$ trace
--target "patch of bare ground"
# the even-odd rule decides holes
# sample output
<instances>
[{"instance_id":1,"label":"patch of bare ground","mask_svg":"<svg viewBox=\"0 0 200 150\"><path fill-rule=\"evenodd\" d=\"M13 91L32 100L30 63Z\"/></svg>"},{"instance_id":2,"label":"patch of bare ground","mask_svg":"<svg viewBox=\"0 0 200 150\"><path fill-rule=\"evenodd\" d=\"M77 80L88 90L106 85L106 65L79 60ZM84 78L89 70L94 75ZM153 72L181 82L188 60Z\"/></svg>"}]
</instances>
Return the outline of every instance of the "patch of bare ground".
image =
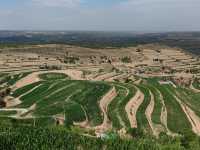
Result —
<instances>
[{"instance_id":1,"label":"patch of bare ground","mask_svg":"<svg viewBox=\"0 0 200 150\"><path fill-rule=\"evenodd\" d=\"M69 76L73 79L78 80L83 80L82 75L82 71L70 69L66 70L60 70L44 71L34 72L25 77L18 81L16 83L13 87L13 89L17 89L33 83L37 82L41 80L39 77L39 74L48 73L61 73L65 74Z\"/></svg>"},{"instance_id":2,"label":"patch of bare ground","mask_svg":"<svg viewBox=\"0 0 200 150\"><path fill-rule=\"evenodd\" d=\"M139 79L133 82L138 85L139 85L142 81L141 77L140 79Z\"/></svg>"},{"instance_id":3,"label":"patch of bare ground","mask_svg":"<svg viewBox=\"0 0 200 150\"><path fill-rule=\"evenodd\" d=\"M125 109L126 112L130 123L131 128L137 128L137 123L136 114L139 107L142 103L144 99L144 95L138 88L137 91L134 97L130 99L128 103L126 104Z\"/></svg>"},{"instance_id":4,"label":"patch of bare ground","mask_svg":"<svg viewBox=\"0 0 200 150\"><path fill-rule=\"evenodd\" d=\"M152 130L154 136L155 135L157 137L158 137L161 131L164 131L163 126L159 124L156 124L152 122L152 115L154 108L155 105L154 96L150 90L150 95L151 97L149 105L148 105L146 110L145 113L147 119L150 126Z\"/></svg>"},{"instance_id":5,"label":"patch of bare ground","mask_svg":"<svg viewBox=\"0 0 200 150\"><path fill-rule=\"evenodd\" d=\"M15 98L10 96L8 96L5 98L6 108L8 108L13 107L18 105L22 103L21 102L19 98Z\"/></svg>"},{"instance_id":6,"label":"patch of bare ground","mask_svg":"<svg viewBox=\"0 0 200 150\"><path fill-rule=\"evenodd\" d=\"M27 76L21 79L15 83L15 86L14 84L12 88L14 89L12 90L15 90L19 88L23 87L30 84L40 81L40 77L39 79L38 74L39 73L35 72L31 74L30 74Z\"/></svg>"},{"instance_id":7,"label":"patch of bare ground","mask_svg":"<svg viewBox=\"0 0 200 150\"><path fill-rule=\"evenodd\" d=\"M17 114L15 117L16 118L32 118L33 117L31 112L35 110L36 106L36 104L34 104L29 107L30 108L25 109L25 111L18 113Z\"/></svg>"},{"instance_id":8,"label":"patch of bare ground","mask_svg":"<svg viewBox=\"0 0 200 150\"><path fill-rule=\"evenodd\" d=\"M112 82L116 79L119 79L124 77L126 75L124 74L117 74L113 76L108 78L108 79L105 80L111 82Z\"/></svg>"},{"instance_id":9,"label":"patch of bare ground","mask_svg":"<svg viewBox=\"0 0 200 150\"><path fill-rule=\"evenodd\" d=\"M197 134L198 135L200 135L200 120L199 116L197 116L195 112L189 107L178 98L179 97L174 96L177 101L180 105L186 116L187 116L188 120L190 123L192 127L193 132Z\"/></svg>"},{"instance_id":10,"label":"patch of bare ground","mask_svg":"<svg viewBox=\"0 0 200 150\"><path fill-rule=\"evenodd\" d=\"M114 72L110 72L112 73L106 73L102 75L98 76L95 78L93 79L97 81L102 81L110 78L116 75L116 73Z\"/></svg>"},{"instance_id":11,"label":"patch of bare ground","mask_svg":"<svg viewBox=\"0 0 200 150\"><path fill-rule=\"evenodd\" d=\"M102 133L112 128L112 126L111 122L108 117L107 115L108 107L108 106L111 102L117 95L117 93L115 87L113 87L106 95L105 94L101 100L100 99L99 106L103 114L104 120L103 118L103 123L100 125L95 127L96 132Z\"/></svg>"}]
</instances>

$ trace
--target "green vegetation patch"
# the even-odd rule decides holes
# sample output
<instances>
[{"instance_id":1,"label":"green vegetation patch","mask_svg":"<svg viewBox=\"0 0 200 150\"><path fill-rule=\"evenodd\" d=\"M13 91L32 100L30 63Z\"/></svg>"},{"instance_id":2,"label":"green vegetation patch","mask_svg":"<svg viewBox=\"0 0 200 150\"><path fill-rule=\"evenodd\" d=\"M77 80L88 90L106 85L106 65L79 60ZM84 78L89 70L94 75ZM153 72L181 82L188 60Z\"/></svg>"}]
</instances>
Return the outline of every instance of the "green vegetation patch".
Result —
<instances>
[{"instance_id":1,"label":"green vegetation patch","mask_svg":"<svg viewBox=\"0 0 200 150\"><path fill-rule=\"evenodd\" d=\"M21 88L18 89L13 92L12 96L17 97L31 90L35 87L40 85L42 82L35 82L37 83L30 84Z\"/></svg>"},{"instance_id":2,"label":"green vegetation patch","mask_svg":"<svg viewBox=\"0 0 200 150\"><path fill-rule=\"evenodd\" d=\"M198 89L200 89L200 81L196 79L195 80L193 83L193 86Z\"/></svg>"},{"instance_id":3,"label":"green vegetation patch","mask_svg":"<svg viewBox=\"0 0 200 150\"><path fill-rule=\"evenodd\" d=\"M152 131L150 129L150 127L145 114L146 109L150 102L151 97L150 94L149 89L144 86L145 85L139 85L141 86L137 86L142 93L144 94L144 98L143 102L138 109L138 110L136 114L137 121L138 125L138 127L144 131L148 132Z\"/></svg>"},{"instance_id":4,"label":"green vegetation patch","mask_svg":"<svg viewBox=\"0 0 200 150\"><path fill-rule=\"evenodd\" d=\"M196 114L200 116L200 93L197 93L193 92L193 90L185 88L179 87L176 89L176 93L177 97L190 107Z\"/></svg>"},{"instance_id":5,"label":"green vegetation patch","mask_svg":"<svg viewBox=\"0 0 200 150\"><path fill-rule=\"evenodd\" d=\"M55 78L53 75L53 79L45 76L46 80L23 87L14 91L13 95L16 97L22 95L21 99L22 103L16 107L19 108L27 108L36 103L36 109L31 113L35 116L40 117L51 117L60 114L64 116L65 115L66 122L73 125L73 121L84 121L87 117L90 122L92 126L98 125L103 122L103 118L102 113L99 107L99 100L109 91L111 87L107 83L101 82L77 81L63 79L59 78L59 80L54 80ZM31 90L34 86L36 88L24 95L27 91Z\"/></svg>"},{"instance_id":6,"label":"green vegetation patch","mask_svg":"<svg viewBox=\"0 0 200 150\"><path fill-rule=\"evenodd\" d=\"M0 84L7 83L9 85L13 85L19 80L23 78L29 74L31 73L29 72L24 72L26 73L15 74L13 75L9 74L5 74L1 77Z\"/></svg>"},{"instance_id":7,"label":"green vegetation patch","mask_svg":"<svg viewBox=\"0 0 200 150\"><path fill-rule=\"evenodd\" d=\"M70 77L65 74L61 73L43 73L45 74L40 74L39 77L44 80L55 80L66 79L70 79Z\"/></svg>"},{"instance_id":8,"label":"green vegetation patch","mask_svg":"<svg viewBox=\"0 0 200 150\"><path fill-rule=\"evenodd\" d=\"M3 116L15 115L17 112L15 111L0 111L0 117Z\"/></svg>"},{"instance_id":9,"label":"green vegetation patch","mask_svg":"<svg viewBox=\"0 0 200 150\"><path fill-rule=\"evenodd\" d=\"M174 132L184 132L185 129L191 130L191 126L187 118L180 105L176 100L174 97L173 87L170 85L163 85L159 87L158 87L161 92L163 95L164 99L168 114L167 122L169 129L170 129Z\"/></svg>"},{"instance_id":10,"label":"green vegetation patch","mask_svg":"<svg viewBox=\"0 0 200 150\"><path fill-rule=\"evenodd\" d=\"M180 133L187 131L185 130L191 131L191 126L187 118L180 105L177 101L174 96L176 95L175 92L175 88L170 85L161 85L158 83L159 79L157 78L150 78L152 79L148 79L152 85L153 86L157 88L161 93L163 97L163 101L164 100L168 115L167 118L167 124L169 129L173 132L177 133L182 132Z\"/></svg>"},{"instance_id":11,"label":"green vegetation patch","mask_svg":"<svg viewBox=\"0 0 200 150\"><path fill-rule=\"evenodd\" d=\"M121 115L119 111L119 109L121 106L122 101L124 100L126 96L126 92L127 92L125 87L117 86L116 84L115 88L116 88L117 95L109 105L108 108L108 116L109 118L112 122L112 126L117 129L120 129L126 126L126 125L121 119Z\"/></svg>"},{"instance_id":12,"label":"green vegetation patch","mask_svg":"<svg viewBox=\"0 0 200 150\"><path fill-rule=\"evenodd\" d=\"M161 124L160 115L161 117L162 105L162 99L160 91L157 89L156 85L153 84L155 84L154 81L153 81L150 79L149 79L147 84L146 85L152 93L154 96L154 101L155 101L154 105L154 109L152 115L152 121L157 124Z\"/></svg>"},{"instance_id":13,"label":"green vegetation patch","mask_svg":"<svg viewBox=\"0 0 200 150\"><path fill-rule=\"evenodd\" d=\"M194 135L188 134L182 137L169 137L163 134L158 140L152 137L148 137L129 139L120 139L119 136L112 136L112 134L107 135L108 139L104 138L103 139L94 137L84 136L79 133L72 132L68 129L55 127L56 128L44 128L28 126L15 126L17 127L9 126L4 126L0 125L0 138L1 140L0 145L0 149L5 150L14 150L12 149L18 150L27 149L32 150L39 149L43 149L48 150L46 149L75 150L79 149L86 150L97 150L101 149L110 150L130 150L134 149L141 150L198 150L200 147L200 138Z\"/></svg>"}]
</instances>

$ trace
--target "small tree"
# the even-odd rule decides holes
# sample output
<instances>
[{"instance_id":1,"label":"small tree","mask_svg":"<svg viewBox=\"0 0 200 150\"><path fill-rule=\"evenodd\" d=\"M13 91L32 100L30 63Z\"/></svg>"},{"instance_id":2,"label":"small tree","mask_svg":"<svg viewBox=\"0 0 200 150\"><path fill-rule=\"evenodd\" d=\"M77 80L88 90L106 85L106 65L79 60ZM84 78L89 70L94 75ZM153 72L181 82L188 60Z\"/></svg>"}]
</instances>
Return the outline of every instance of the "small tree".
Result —
<instances>
[{"instance_id":1,"label":"small tree","mask_svg":"<svg viewBox=\"0 0 200 150\"><path fill-rule=\"evenodd\" d=\"M131 63L132 62L131 57L126 56L122 58L121 57L121 61L124 63Z\"/></svg>"},{"instance_id":2,"label":"small tree","mask_svg":"<svg viewBox=\"0 0 200 150\"><path fill-rule=\"evenodd\" d=\"M128 133L133 137L137 138L141 138L144 137L144 133L142 129L138 128L130 128L129 130L128 128Z\"/></svg>"}]
</instances>

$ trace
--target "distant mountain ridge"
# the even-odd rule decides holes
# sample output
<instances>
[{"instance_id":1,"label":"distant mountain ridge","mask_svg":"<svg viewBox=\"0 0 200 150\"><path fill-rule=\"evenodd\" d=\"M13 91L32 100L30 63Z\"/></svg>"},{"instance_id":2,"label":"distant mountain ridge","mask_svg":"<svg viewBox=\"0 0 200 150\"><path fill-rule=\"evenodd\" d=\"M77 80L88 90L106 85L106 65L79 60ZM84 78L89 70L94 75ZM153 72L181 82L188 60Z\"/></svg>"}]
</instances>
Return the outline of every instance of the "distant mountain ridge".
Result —
<instances>
[{"instance_id":1,"label":"distant mountain ridge","mask_svg":"<svg viewBox=\"0 0 200 150\"><path fill-rule=\"evenodd\" d=\"M165 45L175 47L179 47L189 51L195 54L200 54L200 32L175 32L157 33L123 32L114 32L92 31L0 31L0 43L5 45L6 44L43 44L50 43L69 44L79 46L95 48L121 47L125 47L134 46L140 44L160 43Z\"/></svg>"}]
</instances>

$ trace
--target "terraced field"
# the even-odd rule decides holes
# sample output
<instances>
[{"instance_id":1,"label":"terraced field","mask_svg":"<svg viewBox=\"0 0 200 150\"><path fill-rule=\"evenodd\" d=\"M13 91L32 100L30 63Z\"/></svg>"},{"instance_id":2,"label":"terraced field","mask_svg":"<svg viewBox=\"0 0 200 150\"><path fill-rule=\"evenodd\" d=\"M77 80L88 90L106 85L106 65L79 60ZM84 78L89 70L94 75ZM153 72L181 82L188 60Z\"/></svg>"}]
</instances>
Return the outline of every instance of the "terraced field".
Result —
<instances>
[{"instance_id":1,"label":"terraced field","mask_svg":"<svg viewBox=\"0 0 200 150\"><path fill-rule=\"evenodd\" d=\"M16 106L16 108L25 108L27 109L34 105L34 109L29 112L20 115L19 117L29 115L39 117L37 118L44 117L48 117L50 118L56 115L60 114L64 116L68 123L73 123L73 121L84 121L87 117L92 125L96 125L102 122L102 118L100 110L98 106L98 102L105 92L106 93L110 88L110 86L104 83L98 82L93 83L88 81L79 81L69 80L69 78L62 75L54 74L48 75L48 76L44 74L40 76L42 81L31 84L21 88L13 92L12 96L16 98L20 96L21 104Z\"/></svg>"},{"instance_id":2,"label":"terraced field","mask_svg":"<svg viewBox=\"0 0 200 150\"><path fill-rule=\"evenodd\" d=\"M137 79L141 82L135 82L124 83L116 81L112 83L108 76L108 81L84 80L76 80L64 73L54 73L42 73L37 76L41 79L17 89L13 88L14 89L9 96L10 96L14 102L16 100L21 102L12 107L0 108L0 116L1 120L11 120L10 123L13 123L13 118L15 123L43 126L53 126L56 124L67 126L77 126L82 128L104 133L111 130L118 131L124 130L127 131L132 128L136 128L147 134L157 136L161 133L165 133L172 136L181 134L187 131L200 134L200 129L198 125L200 122L199 115L200 117L200 102L199 104L200 93L195 92L188 87L185 88L177 86L177 88L170 84L160 84L159 82L160 78L145 78ZM12 87L15 87L15 83L26 76L31 73L25 73L12 76L9 74L1 74L0 76L2 83L6 83Z\"/></svg>"}]
</instances>

